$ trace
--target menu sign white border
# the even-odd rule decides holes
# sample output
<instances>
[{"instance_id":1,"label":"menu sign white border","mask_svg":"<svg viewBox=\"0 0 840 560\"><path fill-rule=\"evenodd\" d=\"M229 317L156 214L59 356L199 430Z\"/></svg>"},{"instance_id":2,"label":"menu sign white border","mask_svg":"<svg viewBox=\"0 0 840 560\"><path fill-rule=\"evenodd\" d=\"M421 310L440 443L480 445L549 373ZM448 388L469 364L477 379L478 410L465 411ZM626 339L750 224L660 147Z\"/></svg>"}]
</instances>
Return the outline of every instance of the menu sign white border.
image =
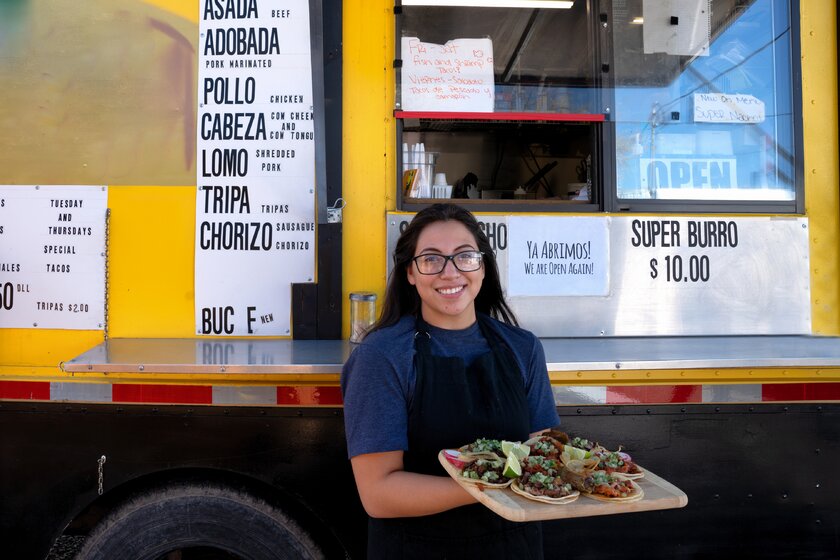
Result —
<instances>
[{"instance_id":1,"label":"menu sign white border","mask_svg":"<svg viewBox=\"0 0 840 560\"><path fill-rule=\"evenodd\" d=\"M304 0L245 0L237 2L200 1L199 10L196 237L195 254L195 315L197 335L290 335L291 283L313 282L315 263L314 107L310 50L309 4Z\"/></svg>"},{"instance_id":2,"label":"menu sign white border","mask_svg":"<svg viewBox=\"0 0 840 560\"><path fill-rule=\"evenodd\" d=\"M17 328L102 330L105 322L105 248L107 201L107 188L103 186L52 186L17 185L0 187L0 328Z\"/></svg>"},{"instance_id":3,"label":"menu sign white border","mask_svg":"<svg viewBox=\"0 0 840 560\"><path fill-rule=\"evenodd\" d=\"M609 294L609 223L598 217L510 217L508 221L509 232L509 245L508 294L514 296L601 296Z\"/></svg>"}]
</instances>

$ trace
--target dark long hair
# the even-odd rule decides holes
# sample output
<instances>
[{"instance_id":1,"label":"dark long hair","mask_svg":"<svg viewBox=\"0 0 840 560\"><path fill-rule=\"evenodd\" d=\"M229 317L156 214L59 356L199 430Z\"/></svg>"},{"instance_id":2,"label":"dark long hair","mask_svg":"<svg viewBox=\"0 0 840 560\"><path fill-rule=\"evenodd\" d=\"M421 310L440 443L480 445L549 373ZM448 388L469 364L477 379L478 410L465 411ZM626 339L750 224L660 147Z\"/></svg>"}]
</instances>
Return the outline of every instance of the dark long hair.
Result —
<instances>
[{"instance_id":1,"label":"dark long hair","mask_svg":"<svg viewBox=\"0 0 840 560\"><path fill-rule=\"evenodd\" d=\"M487 237L480 227L472 213L459 206L447 203L432 205L418 212L398 239L393 256L394 264L386 289L381 316L369 332L396 324L404 315L416 315L420 312L421 300L415 287L408 282L407 269L412 263L420 234L429 225L436 222L453 220L462 223L470 232L476 240L478 250L482 252L485 274L481 288L475 300L476 311L481 312L513 325L519 325L514 314L505 301L500 282L499 273L495 255Z\"/></svg>"}]
</instances>

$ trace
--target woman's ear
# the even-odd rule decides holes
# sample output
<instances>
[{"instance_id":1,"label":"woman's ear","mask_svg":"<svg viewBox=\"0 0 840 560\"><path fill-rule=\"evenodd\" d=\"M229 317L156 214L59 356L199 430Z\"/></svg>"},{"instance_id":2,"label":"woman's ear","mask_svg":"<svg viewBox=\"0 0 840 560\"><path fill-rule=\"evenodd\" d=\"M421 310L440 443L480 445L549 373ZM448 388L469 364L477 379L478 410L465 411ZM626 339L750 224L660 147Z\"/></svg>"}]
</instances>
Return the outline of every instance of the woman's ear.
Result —
<instances>
[{"instance_id":1,"label":"woman's ear","mask_svg":"<svg viewBox=\"0 0 840 560\"><path fill-rule=\"evenodd\" d=\"M416 280L414 274L414 269L410 264L406 269L406 275L408 282L412 285L416 285Z\"/></svg>"}]
</instances>

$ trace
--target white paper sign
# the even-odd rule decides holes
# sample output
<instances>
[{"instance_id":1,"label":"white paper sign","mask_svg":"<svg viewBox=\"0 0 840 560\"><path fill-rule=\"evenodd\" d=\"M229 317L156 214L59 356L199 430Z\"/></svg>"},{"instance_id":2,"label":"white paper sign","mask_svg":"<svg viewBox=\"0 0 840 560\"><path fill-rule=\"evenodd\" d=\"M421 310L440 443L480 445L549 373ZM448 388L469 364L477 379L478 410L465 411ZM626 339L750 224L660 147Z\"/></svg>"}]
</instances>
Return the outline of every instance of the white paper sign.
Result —
<instances>
[{"instance_id":1,"label":"white paper sign","mask_svg":"<svg viewBox=\"0 0 840 560\"><path fill-rule=\"evenodd\" d=\"M197 334L212 335L290 335L291 283L314 281L315 226L314 171L314 122L310 44L309 7L307 0L256 0L222 3L211 0L200 1L200 23L198 89L197 189L195 267L195 310Z\"/></svg>"},{"instance_id":2,"label":"white paper sign","mask_svg":"<svg viewBox=\"0 0 840 560\"><path fill-rule=\"evenodd\" d=\"M491 39L452 39L444 45L421 42L417 37L402 37L401 95L402 109L408 111L487 112L494 111L494 78L493 47Z\"/></svg>"},{"instance_id":3,"label":"white paper sign","mask_svg":"<svg viewBox=\"0 0 840 560\"><path fill-rule=\"evenodd\" d=\"M607 221L596 217L511 217L508 221L509 238L508 261L508 296L601 296L609 294L609 229Z\"/></svg>"},{"instance_id":4,"label":"white paper sign","mask_svg":"<svg viewBox=\"0 0 840 560\"><path fill-rule=\"evenodd\" d=\"M105 230L107 206L107 189L103 186L2 186L0 190L0 328L103 329L105 320Z\"/></svg>"},{"instance_id":5,"label":"white paper sign","mask_svg":"<svg viewBox=\"0 0 840 560\"><path fill-rule=\"evenodd\" d=\"M695 93L693 97L694 111L694 122L733 123L759 123L765 120L765 103L752 95L744 94L700 93Z\"/></svg>"}]
</instances>

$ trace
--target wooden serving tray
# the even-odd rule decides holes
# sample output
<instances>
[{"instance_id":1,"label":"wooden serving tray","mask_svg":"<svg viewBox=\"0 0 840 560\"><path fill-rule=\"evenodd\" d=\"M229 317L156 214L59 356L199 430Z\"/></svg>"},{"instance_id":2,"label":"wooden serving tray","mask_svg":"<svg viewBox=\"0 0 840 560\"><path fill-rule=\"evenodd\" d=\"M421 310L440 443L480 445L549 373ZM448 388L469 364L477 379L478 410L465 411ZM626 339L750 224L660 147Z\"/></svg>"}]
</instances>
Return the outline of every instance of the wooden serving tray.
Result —
<instances>
[{"instance_id":1,"label":"wooden serving tray","mask_svg":"<svg viewBox=\"0 0 840 560\"><path fill-rule=\"evenodd\" d=\"M535 521L616 514L678 508L684 507L689 502L686 494L675 486L644 468L644 478L634 480L644 491L644 497L638 501L626 503L609 503L598 501L582 495L574 502L567 504L547 504L527 499L514 493L510 488L494 489L461 481L458 476L459 470L449 462L442 451L438 455L439 461L449 475L481 503L505 519L516 522Z\"/></svg>"}]
</instances>

